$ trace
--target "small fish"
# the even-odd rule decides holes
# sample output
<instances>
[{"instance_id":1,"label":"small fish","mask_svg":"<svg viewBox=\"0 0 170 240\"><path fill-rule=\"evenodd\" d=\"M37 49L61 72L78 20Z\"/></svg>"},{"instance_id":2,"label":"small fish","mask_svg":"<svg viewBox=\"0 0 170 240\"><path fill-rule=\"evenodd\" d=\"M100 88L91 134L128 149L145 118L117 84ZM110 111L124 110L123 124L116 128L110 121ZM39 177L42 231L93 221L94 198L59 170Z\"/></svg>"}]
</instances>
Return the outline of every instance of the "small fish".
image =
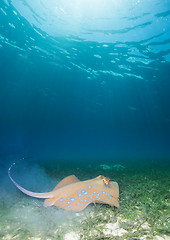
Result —
<instances>
[{"instance_id":1,"label":"small fish","mask_svg":"<svg viewBox=\"0 0 170 240\"><path fill-rule=\"evenodd\" d=\"M119 188L117 183L110 181L110 179L105 177L101 175L93 179L88 180L84 181L80 181L74 174L65 178L60 182L56 186L51 192L41 193L32 192L25 189L16 183L11 176L10 172L15 163L10 166L8 173L9 177L16 187L21 191L27 195L37 198L47 198L44 202L44 206L53 206L53 205L66 210L80 211L86 208L89 204L94 203L99 203L111 205L119 208ZM20 161L24 159L20 159Z\"/></svg>"}]
</instances>

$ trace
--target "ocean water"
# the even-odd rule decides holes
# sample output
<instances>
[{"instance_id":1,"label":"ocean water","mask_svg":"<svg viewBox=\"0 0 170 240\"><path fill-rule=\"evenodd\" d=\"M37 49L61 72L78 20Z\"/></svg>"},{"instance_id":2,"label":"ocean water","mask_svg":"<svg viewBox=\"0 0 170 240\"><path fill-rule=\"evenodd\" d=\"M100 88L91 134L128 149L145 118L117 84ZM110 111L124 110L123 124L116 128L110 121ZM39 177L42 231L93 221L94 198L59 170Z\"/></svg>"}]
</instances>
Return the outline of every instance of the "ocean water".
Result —
<instances>
[{"instance_id":1,"label":"ocean water","mask_svg":"<svg viewBox=\"0 0 170 240\"><path fill-rule=\"evenodd\" d=\"M167 225L166 213L168 196L168 180L170 169L170 26L170 0L164 0L66 0L0 0L0 151L1 195L0 206L5 209L1 216L8 224L6 230L0 229L0 239L11 239L9 233L14 232L13 222L19 215L27 216L27 220L21 219L25 226L19 230L24 232L22 239L30 239L36 236L43 237L43 228L49 224L42 225L44 213L48 215L48 222L56 223L63 216L67 217L68 222L77 217L58 211L54 218L52 210L41 210L42 215L37 213L33 216L34 203L42 205L41 201L31 199L16 190L8 178L7 171L9 166L18 159L32 155L32 158L19 163L12 173L15 180L23 186L34 191L50 191L63 178L71 174L75 174L82 180L95 177L101 174L118 182L120 189L120 206L125 207L125 195L129 187L129 196L133 196L131 186L138 188L135 184L140 184L143 178L143 184L151 194L153 188L155 192L152 201L156 204L158 195L164 205L162 214ZM15 234L11 235L21 240L21 236ZM86 213L95 211L91 206ZM153 204L150 208L154 207L156 215L157 206ZM36 222L34 230L30 222ZM61 239L52 235L50 239ZM162 234L167 234L166 226ZM145 198L144 191L139 195ZM133 202L129 209L134 209ZM55 223L48 230L55 228ZM15 206L12 211L12 200ZM148 214L148 219L154 219ZM151 240L155 233L153 229ZM150 182L149 188L146 179ZM157 187L161 190L157 193ZM120 164L120 168L115 167Z\"/></svg>"}]
</instances>

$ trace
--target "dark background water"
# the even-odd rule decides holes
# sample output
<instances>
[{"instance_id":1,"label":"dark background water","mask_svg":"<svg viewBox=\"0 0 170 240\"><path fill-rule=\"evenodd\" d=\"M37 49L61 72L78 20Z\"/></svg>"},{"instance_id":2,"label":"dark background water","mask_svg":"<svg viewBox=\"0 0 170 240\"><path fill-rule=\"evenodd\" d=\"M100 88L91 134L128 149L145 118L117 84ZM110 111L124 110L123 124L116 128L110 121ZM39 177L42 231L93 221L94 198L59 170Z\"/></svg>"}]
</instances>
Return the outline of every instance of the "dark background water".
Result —
<instances>
[{"instance_id":1,"label":"dark background water","mask_svg":"<svg viewBox=\"0 0 170 240\"><path fill-rule=\"evenodd\" d=\"M0 5L0 157L2 161L7 156L13 155L18 156L32 155L38 158L49 160L54 159L84 160L89 159L119 159L128 160L155 159L168 160L170 156L170 44L170 28L169 24L170 8L170 1L165 0L159 1L126 1L112 4L110 8L97 4L93 13L93 6L89 9L83 5L83 10L70 3L64 5L64 1L60 1L56 8L56 16L53 11L54 1L50 3L43 1L13 1L1 0ZM97 12L97 6L101 8ZM71 8L77 9L71 12Z\"/></svg>"}]
</instances>

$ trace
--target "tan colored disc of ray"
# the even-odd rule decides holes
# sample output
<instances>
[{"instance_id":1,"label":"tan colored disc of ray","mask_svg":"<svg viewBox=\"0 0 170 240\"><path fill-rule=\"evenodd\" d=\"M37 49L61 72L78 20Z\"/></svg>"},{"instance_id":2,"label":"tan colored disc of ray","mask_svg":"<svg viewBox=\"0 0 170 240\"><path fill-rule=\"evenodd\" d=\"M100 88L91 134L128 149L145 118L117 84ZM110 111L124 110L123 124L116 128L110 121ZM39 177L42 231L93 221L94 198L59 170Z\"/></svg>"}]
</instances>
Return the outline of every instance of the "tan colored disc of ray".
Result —
<instances>
[{"instance_id":1,"label":"tan colored disc of ray","mask_svg":"<svg viewBox=\"0 0 170 240\"><path fill-rule=\"evenodd\" d=\"M86 181L80 182L82 181L60 188L57 190L56 191L56 195L52 198L47 199L44 201L44 205L46 206L50 206L54 205L58 207L63 208L67 210L81 211L82 210L89 204L91 203L90 198L87 198L87 193L89 193L85 190L87 185L90 180ZM86 194L84 194L80 191L82 191Z\"/></svg>"},{"instance_id":2,"label":"tan colored disc of ray","mask_svg":"<svg viewBox=\"0 0 170 240\"><path fill-rule=\"evenodd\" d=\"M32 197L39 198L46 198L44 205L46 206L50 206L54 205L67 210L80 211L84 209L88 204L93 203L97 203L110 204L108 205L119 207L119 190L117 182L111 182L110 179L101 175L93 179L88 180L84 181L80 181L73 175L67 177L57 184L53 191L41 193L37 192L33 192L26 189L21 186L15 182L11 176L11 168L17 163L13 163L8 170L8 175L11 180L16 187L21 191L27 195Z\"/></svg>"},{"instance_id":3,"label":"tan colored disc of ray","mask_svg":"<svg viewBox=\"0 0 170 240\"><path fill-rule=\"evenodd\" d=\"M119 207L119 191L117 183L111 182L109 180L109 184L105 184L104 179L103 177L99 176L97 178L81 182L78 182L61 188L56 191L56 195L52 198L50 199L46 199L44 203L45 206L50 206L54 205L61 208L68 210L79 211L83 210L88 205L91 203L97 203L110 204L108 205Z\"/></svg>"},{"instance_id":4,"label":"tan colored disc of ray","mask_svg":"<svg viewBox=\"0 0 170 240\"><path fill-rule=\"evenodd\" d=\"M95 202L97 203L108 204L112 206L118 207L119 209L119 191L118 184L115 182L110 182L108 186L107 185L103 187L102 186L102 191L99 192L96 197L97 198Z\"/></svg>"}]
</instances>

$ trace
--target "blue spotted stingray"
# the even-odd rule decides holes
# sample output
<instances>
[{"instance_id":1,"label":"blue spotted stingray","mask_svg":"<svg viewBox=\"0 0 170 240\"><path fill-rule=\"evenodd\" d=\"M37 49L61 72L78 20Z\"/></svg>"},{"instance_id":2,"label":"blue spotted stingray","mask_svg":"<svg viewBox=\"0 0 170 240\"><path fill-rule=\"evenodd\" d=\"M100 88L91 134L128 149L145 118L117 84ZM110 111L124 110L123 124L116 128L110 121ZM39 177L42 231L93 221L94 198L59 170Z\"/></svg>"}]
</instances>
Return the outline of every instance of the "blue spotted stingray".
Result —
<instances>
[{"instance_id":1,"label":"blue spotted stingray","mask_svg":"<svg viewBox=\"0 0 170 240\"><path fill-rule=\"evenodd\" d=\"M44 202L44 206L53 206L53 205L66 210L78 211L82 210L92 203L98 203L107 204L112 206L119 207L119 188L117 183L110 181L110 179L105 177L101 175L93 179L88 180L84 181L80 181L74 174L65 178L60 182L56 186L51 192L41 193L37 193L29 191L25 189L16 183L13 179L10 174L11 169L15 164L15 163L11 165L8 171L9 177L16 187L24 193L32 197L41 198L47 198Z\"/></svg>"}]
</instances>

